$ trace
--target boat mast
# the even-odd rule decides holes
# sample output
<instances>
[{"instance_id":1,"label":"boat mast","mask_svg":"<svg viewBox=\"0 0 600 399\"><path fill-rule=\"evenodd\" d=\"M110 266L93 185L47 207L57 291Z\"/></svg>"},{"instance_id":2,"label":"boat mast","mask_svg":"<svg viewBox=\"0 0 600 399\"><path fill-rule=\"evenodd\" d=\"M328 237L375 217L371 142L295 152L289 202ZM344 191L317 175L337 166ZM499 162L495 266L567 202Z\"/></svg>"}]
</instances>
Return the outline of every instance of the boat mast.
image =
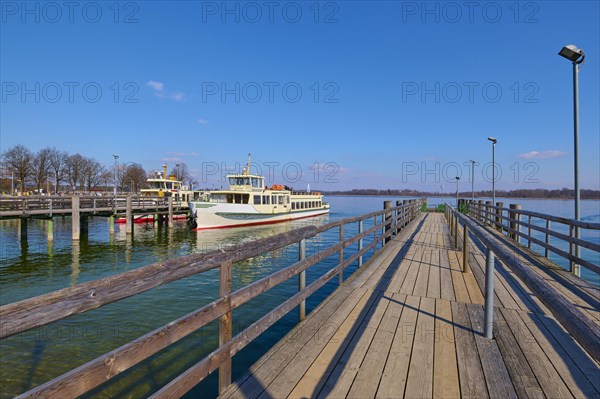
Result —
<instances>
[{"instance_id":1,"label":"boat mast","mask_svg":"<svg viewBox=\"0 0 600 399\"><path fill-rule=\"evenodd\" d=\"M251 153L248 154L247 164L243 171L243 175L249 175L250 173Z\"/></svg>"}]
</instances>

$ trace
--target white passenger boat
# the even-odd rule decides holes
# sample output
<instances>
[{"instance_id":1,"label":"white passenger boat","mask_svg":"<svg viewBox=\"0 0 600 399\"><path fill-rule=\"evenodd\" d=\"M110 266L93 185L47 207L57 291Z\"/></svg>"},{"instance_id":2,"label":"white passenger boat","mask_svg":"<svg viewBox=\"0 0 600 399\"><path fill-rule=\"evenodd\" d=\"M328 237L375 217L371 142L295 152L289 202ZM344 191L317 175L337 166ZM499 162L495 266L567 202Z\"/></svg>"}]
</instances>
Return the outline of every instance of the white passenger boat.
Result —
<instances>
[{"instance_id":1,"label":"white passenger boat","mask_svg":"<svg viewBox=\"0 0 600 399\"><path fill-rule=\"evenodd\" d=\"M204 191L194 190L184 184L182 180L178 180L176 176L167 174L167 164L164 164L162 173L158 171L155 172L155 177L147 179L147 188L141 189L139 194L143 197L154 197L164 198L173 197L173 204L175 208L186 205L191 201L200 199ZM154 214L145 214L143 215L134 215L134 223L154 222ZM177 214L172 217L175 219L187 220L188 216L184 214ZM115 223L125 223L127 218L121 217L116 219ZM149 206L152 202L152 199L149 199Z\"/></svg>"},{"instance_id":2,"label":"white passenger boat","mask_svg":"<svg viewBox=\"0 0 600 399\"><path fill-rule=\"evenodd\" d=\"M323 202L323 195L318 192L294 192L289 188L278 184L266 188L263 176L250 174L250 159L241 174L228 175L229 190L220 190L204 193L205 198L201 201L190 201L189 204L192 226L197 230L228 228L270 224L317 216L329 213L329 204Z\"/></svg>"}]
</instances>

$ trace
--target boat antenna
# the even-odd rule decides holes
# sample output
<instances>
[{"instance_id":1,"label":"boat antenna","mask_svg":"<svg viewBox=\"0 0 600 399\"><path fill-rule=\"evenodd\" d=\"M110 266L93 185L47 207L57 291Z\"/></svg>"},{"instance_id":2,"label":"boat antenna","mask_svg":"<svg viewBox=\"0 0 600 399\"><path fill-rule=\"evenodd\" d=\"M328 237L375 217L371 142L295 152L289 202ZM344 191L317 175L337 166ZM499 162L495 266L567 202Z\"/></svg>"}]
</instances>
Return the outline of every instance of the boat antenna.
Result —
<instances>
[{"instance_id":1,"label":"boat antenna","mask_svg":"<svg viewBox=\"0 0 600 399\"><path fill-rule=\"evenodd\" d=\"M310 183L307 183L307 193L310 193Z\"/></svg>"}]
</instances>

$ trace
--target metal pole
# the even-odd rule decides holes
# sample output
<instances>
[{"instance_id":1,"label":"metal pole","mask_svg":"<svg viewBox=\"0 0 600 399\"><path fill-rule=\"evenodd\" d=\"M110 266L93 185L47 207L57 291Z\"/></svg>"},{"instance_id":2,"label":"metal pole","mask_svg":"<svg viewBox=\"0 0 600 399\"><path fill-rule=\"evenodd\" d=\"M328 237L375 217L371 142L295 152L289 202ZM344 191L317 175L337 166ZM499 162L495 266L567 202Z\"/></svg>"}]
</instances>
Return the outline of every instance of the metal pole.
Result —
<instances>
[{"instance_id":1,"label":"metal pole","mask_svg":"<svg viewBox=\"0 0 600 399\"><path fill-rule=\"evenodd\" d=\"M363 220L360 220L358 224L358 234L361 234L363 231ZM358 250L359 252L362 251L363 247L363 240L361 237L358 242ZM360 255L358 261L358 267L361 267L363 264L363 257L364 256Z\"/></svg>"},{"instance_id":2,"label":"metal pole","mask_svg":"<svg viewBox=\"0 0 600 399\"><path fill-rule=\"evenodd\" d=\"M485 328L485 336L490 339L494 338L493 337L493 318L494 274L494 255L491 249L488 248L486 256L485 288L485 318L484 322Z\"/></svg>"},{"instance_id":3,"label":"metal pole","mask_svg":"<svg viewBox=\"0 0 600 399\"><path fill-rule=\"evenodd\" d=\"M577 60L573 64L573 92L574 114L574 179L575 201L575 220L580 221L580 200L579 177L579 164L578 160L579 148L579 115L578 92L578 74L579 70ZM572 271L576 276L580 276L580 266L574 263ZM580 257L580 250L578 244L575 247L575 256ZM575 227L575 237L579 239L579 228Z\"/></svg>"},{"instance_id":4,"label":"metal pole","mask_svg":"<svg viewBox=\"0 0 600 399\"><path fill-rule=\"evenodd\" d=\"M493 189L493 193L492 204L495 204L496 202L495 187L495 148L496 142L493 142L493 155L492 159L493 173L492 179Z\"/></svg>"},{"instance_id":5,"label":"metal pole","mask_svg":"<svg viewBox=\"0 0 600 399\"><path fill-rule=\"evenodd\" d=\"M472 171L471 175L472 185L472 203L474 200L474 171L475 161L472 160L471 162L472 164Z\"/></svg>"},{"instance_id":6,"label":"metal pole","mask_svg":"<svg viewBox=\"0 0 600 399\"><path fill-rule=\"evenodd\" d=\"M460 211L458 203L459 187L459 180L457 177L456 182L456 205L457 211Z\"/></svg>"}]
</instances>

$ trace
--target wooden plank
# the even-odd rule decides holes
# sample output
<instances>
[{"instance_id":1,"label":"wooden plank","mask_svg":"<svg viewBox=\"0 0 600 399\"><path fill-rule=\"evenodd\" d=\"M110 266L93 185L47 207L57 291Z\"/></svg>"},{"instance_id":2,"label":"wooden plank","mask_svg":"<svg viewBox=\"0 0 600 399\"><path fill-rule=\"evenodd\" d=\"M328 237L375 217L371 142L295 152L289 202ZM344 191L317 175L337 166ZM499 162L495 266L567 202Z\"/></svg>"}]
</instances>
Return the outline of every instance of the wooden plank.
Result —
<instances>
[{"instance_id":1,"label":"wooden plank","mask_svg":"<svg viewBox=\"0 0 600 399\"><path fill-rule=\"evenodd\" d=\"M402 397L404 393L415 334L415 329L417 320L420 301L419 297L410 296L405 298L404 306L396 332L390 350L387 361L384 368L383 373L376 395L377 398L385 398ZM400 300L404 297L400 294L396 294L393 299Z\"/></svg>"},{"instance_id":2,"label":"wooden plank","mask_svg":"<svg viewBox=\"0 0 600 399\"><path fill-rule=\"evenodd\" d=\"M494 340L486 338L484 334L484 314L483 307L476 305L468 305L467 308L472 328L474 332L474 337L489 393L491 397L506 398L517 398L517 395L498 347Z\"/></svg>"},{"instance_id":3,"label":"wooden plank","mask_svg":"<svg viewBox=\"0 0 600 399\"><path fill-rule=\"evenodd\" d=\"M386 299L389 301L386 311L356 376L348 395L349 397L362 398L370 398L375 396L383 371L398 324L402 312L404 300L398 301L390 297Z\"/></svg>"},{"instance_id":4,"label":"wooden plank","mask_svg":"<svg viewBox=\"0 0 600 399\"><path fill-rule=\"evenodd\" d=\"M438 254L440 263L440 298L453 301L457 299L455 294L454 281L448 256L447 251L444 247L443 231L436 235L437 237ZM464 279L463 284L464 286Z\"/></svg>"},{"instance_id":5,"label":"wooden plank","mask_svg":"<svg viewBox=\"0 0 600 399\"><path fill-rule=\"evenodd\" d=\"M502 314L511 330L517 339L518 343L537 379L542 389L547 397L564 398L569 398L573 396L561 378L544 352L530 333L527 327L519 316L514 313L517 311L510 309L502 309Z\"/></svg>"},{"instance_id":6,"label":"wooden plank","mask_svg":"<svg viewBox=\"0 0 600 399\"><path fill-rule=\"evenodd\" d=\"M494 337L501 353L515 391L520 398L530 397L537 398L543 398L544 394L534 374L518 344L517 340L510 329L501 311L497 308L494 313Z\"/></svg>"},{"instance_id":7,"label":"wooden plank","mask_svg":"<svg viewBox=\"0 0 600 399\"><path fill-rule=\"evenodd\" d=\"M434 366L433 389L433 397L438 398L456 398L460 397L460 385L457 364L452 314L450 302L445 300L436 300L435 341Z\"/></svg>"},{"instance_id":8,"label":"wooden plank","mask_svg":"<svg viewBox=\"0 0 600 399\"><path fill-rule=\"evenodd\" d=\"M423 298L420 304L414 341L406 386L405 396L408 398L416 398L431 397L433 392L433 361L434 349L435 327L435 300L430 298Z\"/></svg>"},{"instance_id":9,"label":"wooden plank","mask_svg":"<svg viewBox=\"0 0 600 399\"><path fill-rule=\"evenodd\" d=\"M375 299L372 295L372 291L365 291L364 295L336 331L296 385L289 396L293 398L312 397L316 396L326 382L326 377L331 373L345 349L358 329L365 315L365 310L370 309Z\"/></svg>"},{"instance_id":10,"label":"wooden plank","mask_svg":"<svg viewBox=\"0 0 600 399\"><path fill-rule=\"evenodd\" d=\"M470 298L471 303L478 304L484 304L484 297L482 291L479 287L474 277L475 273L462 273L463 278ZM448 251L451 263L459 263L459 254L454 251Z\"/></svg>"},{"instance_id":11,"label":"wooden plank","mask_svg":"<svg viewBox=\"0 0 600 399\"><path fill-rule=\"evenodd\" d=\"M467 312L467 305L461 303L453 302L451 305L454 325L454 329L460 384L461 395L465 398L487 398L489 397L484 375L476 346L474 335Z\"/></svg>"},{"instance_id":12,"label":"wooden plank","mask_svg":"<svg viewBox=\"0 0 600 399\"><path fill-rule=\"evenodd\" d=\"M424 239L419 247L419 249L422 253L421 261L418 265L418 274L415 283L412 295L417 296L421 296L426 297L429 277L429 273L431 260L431 249L426 244L427 240L424 236Z\"/></svg>"},{"instance_id":13,"label":"wooden plank","mask_svg":"<svg viewBox=\"0 0 600 399\"><path fill-rule=\"evenodd\" d=\"M575 352L582 352L581 348L572 349L567 351L556 339L539 319L540 316L530 313L516 312L537 342L544 351L562 379L575 397L600 397L600 370L593 360L584 354L578 357L578 364L572 359L576 356ZM580 368L591 368L591 380L587 378Z\"/></svg>"},{"instance_id":14,"label":"wooden plank","mask_svg":"<svg viewBox=\"0 0 600 399\"><path fill-rule=\"evenodd\" d=\"M318 396L319 397L345 397L350 389L356 375L388 305L390 301L381 300L382 293L377 292L375 303L361 324L347 349L343 354L338 363L330 375Z\"/></svg>"},{"instance_id":15,"label":"wooden plank","mask_svg":"<svg viewBox=\"0 0 600 399\"><path fill-rule=\"evenodd\" d=\"M307 343L311 341L317 332L325 325L332 314L345 315L347 310L351 308L366 294L365 290L340 289L329 303L310 315L284 338L278 345L265 354L259 361L250 368L249 372L236 381L223 397L258 397L264 390L291 360Z\"/></svg>"}]
</instances>

